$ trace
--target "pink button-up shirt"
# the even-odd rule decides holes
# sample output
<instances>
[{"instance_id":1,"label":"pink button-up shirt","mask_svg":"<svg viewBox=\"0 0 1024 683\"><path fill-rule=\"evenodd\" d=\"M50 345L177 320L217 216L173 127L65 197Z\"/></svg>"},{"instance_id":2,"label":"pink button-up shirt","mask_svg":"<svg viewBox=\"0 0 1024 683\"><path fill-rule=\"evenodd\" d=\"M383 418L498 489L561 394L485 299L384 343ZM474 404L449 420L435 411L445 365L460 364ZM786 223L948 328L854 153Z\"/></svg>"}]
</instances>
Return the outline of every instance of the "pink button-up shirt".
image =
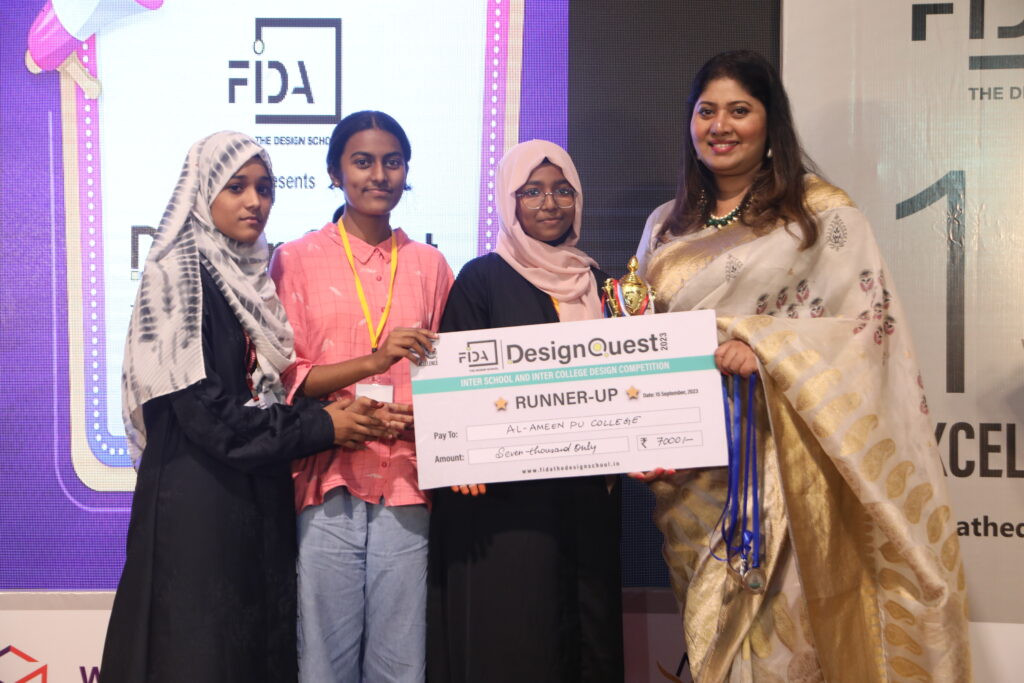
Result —
<instances>
[{"instance_id":1,"label":"pink button-up shirt","mask_svg":"<svg viewBox=\"0 0 1024 683\"><path fill-rule=\"evenodd\" d=\"M296 362L283 374L290 401L313 366L337 363L371 353L370 336L340 235L332 222L320 229L276 249L269 269L295 334ZM295 462L293 466L297 510L322 503L326 492L345 485L353 495L369 502L395 506L426 503L426 496L418 487L414 441L399 438L391 442L372 441L360 450L337 448ZM396 326L437 330L454 275L438 249L411 240L400 228L395 230L398 264L390 313L381 336L381 343ZM373 247L349 233L349 240L375 329L386 305L390 274L390 239ZM368 377L360 382L393 385L395 402L412 404L409 361L402 359L383 374ZM355 385L331 394L331 398L354 397Z\"/></svg>"}]
</instances>

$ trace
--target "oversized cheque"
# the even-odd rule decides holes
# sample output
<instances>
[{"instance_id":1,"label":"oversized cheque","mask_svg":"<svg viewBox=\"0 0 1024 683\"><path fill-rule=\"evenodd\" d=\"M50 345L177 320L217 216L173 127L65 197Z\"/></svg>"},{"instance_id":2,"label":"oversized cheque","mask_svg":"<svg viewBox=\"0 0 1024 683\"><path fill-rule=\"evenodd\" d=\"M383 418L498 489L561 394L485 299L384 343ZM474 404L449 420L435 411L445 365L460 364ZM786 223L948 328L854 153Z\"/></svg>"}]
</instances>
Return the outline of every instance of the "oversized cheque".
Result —
<instances>
[{"instance_id":1,"label":"oversized cheque","mask_svg":"<svg viewBox=\"0 0 1024 683\"><path fill-rule=\"evenodd\" d=\"M642 471L660 467L683 468L727 464L721 379L712 359L717 343L713 310L446 333L437 342L435 356L413 370L412 381L420 487L425 489L448 485Z\"/></svg>"}]
</instances>

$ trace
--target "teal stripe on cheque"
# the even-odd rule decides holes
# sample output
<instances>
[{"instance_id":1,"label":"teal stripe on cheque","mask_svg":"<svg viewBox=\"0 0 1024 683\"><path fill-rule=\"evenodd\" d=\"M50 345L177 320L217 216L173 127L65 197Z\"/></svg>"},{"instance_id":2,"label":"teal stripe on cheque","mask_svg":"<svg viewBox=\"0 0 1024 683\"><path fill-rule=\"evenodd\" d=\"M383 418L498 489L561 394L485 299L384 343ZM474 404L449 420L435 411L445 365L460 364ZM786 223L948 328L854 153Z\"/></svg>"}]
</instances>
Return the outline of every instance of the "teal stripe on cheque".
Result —
<instances>
[{"instance_id":1,"label":"teal stripe on cheque","mask_svg":"<svg viewBox=\"0 0 1024 683\"><path fill-rule=\"evenodd\" d=\"M708 355L641 361L636 361L587 366L569 366L545 370L533 370L493 373L483 373L458 377L417 380L412 381L413 395L440 393L496 387L511 387L534 384L547 384L595 379L620 378L656 374L686 372L715 369L714 356Z\"/></svg>"}]
</instances>

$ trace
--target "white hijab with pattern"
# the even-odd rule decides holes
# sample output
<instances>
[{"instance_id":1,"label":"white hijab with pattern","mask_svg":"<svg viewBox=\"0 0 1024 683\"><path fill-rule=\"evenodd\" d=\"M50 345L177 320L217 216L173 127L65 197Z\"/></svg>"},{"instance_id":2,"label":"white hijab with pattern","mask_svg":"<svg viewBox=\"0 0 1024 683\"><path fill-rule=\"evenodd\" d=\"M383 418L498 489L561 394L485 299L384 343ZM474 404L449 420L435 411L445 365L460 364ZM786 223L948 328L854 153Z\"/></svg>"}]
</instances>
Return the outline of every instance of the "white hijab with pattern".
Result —
<instances>
[{"instance_id":1,"label":"white hijab with pattern","mask_svg":"<svg viewBox=\"0 0 1024 683\"><path fill-rule=\"evenodd\" d=\"M206 378L202 344L202 292L200 266L207 270L254 344L259 364L252 376L256 392L284 398L280 375L294 359L293 334L273 282L267 275L269 249L264 235L250 245L227 237L214 226L210 208L215 198L239 168L255 156L262 160L272 177L271 161L266 151L247 135L226 130L200 140L191 146L180 176L149 251L132 314L125 349L122 379L122 412L132 462L137 468L147 441L141 406L150 400L188 387Z\"/></svg>"}]
</instances>

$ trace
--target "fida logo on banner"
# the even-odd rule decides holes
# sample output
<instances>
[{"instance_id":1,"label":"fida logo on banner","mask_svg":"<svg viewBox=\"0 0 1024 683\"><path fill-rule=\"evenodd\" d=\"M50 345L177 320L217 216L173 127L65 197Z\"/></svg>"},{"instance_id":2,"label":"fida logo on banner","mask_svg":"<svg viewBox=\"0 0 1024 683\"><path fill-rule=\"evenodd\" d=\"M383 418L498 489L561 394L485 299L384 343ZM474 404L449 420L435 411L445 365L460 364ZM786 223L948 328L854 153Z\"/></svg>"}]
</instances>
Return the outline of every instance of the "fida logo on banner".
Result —
<instances>
[{"instance_id":1,"label":"fida logo on banner","mask_svg":"<svg viewBox=\"0 0 1024 683\"><path fill-rule=\"evenodd\" d=\"M992 9L1005 10L1009 0L989 4L987 17L985 0L972 0L968 3L919 3L912 5L911 40L949 47L935 36L945 31L948 44L949 24L938 24L938 16L968 13L966 30L961 36L961 47L967 58L967 72L976 72L967 88L971 101L981 106L997 105L999 100L1024 100L1024 83L997 85L990 80L1007 70L1024 70L1024 54L1005 54L1023 48L1022 42L1009 43L1004 41L1024 37L1024 19L1012 26L991 21ZM968 394L979 389L966 386L965 376L966 354L965 284L966 246L970 243L965 228L966 223L982 224L981 217L965 215L969 206L967 194L969 180L965 170L950 170L928 187L896 205L896 219L905 219L945 199L947 255L946 270L947 315L946 320L946 394ZM1016 450L1016 423L1011 421L938 420L935 429L936 442L949 454L942 462L946 474L958 478L1024 478L1024 463L1019 462ZM957 524L961 535L1018 537L1024 525L1002 524L990 534L988 516L973 519L973 528L963 521ZM975 54L983 49L1001 54Z\"/></svg>"},{"instance_id":2,"label":"fida logo on banner","mask_svg":"<svg viewBox=\"0 0 1024 683\"><path fill-rule=\"evenodd\" d=\"M255 124L336 124L341 118L341 18L270 18L256 17L252 51L259 58L228 60L227 101L233 105L255 106ZM157 229L150 225L132 225L130 235L130 278L136 281L141 275L142 256L141 243L143 238L152 239ZM298 177L276 176L277 189L315 189L317 180L307 174ZM313 140L299 136L278 136L268 137L257 135L255 139L262 144L304 144ZM316 138L316 144L327 144L329 137Z\"/></svg>"},{"instance_id":3,"label":"fida logo on banner","mask_svg":"<svg viewBox=\"0 0 1024 683\"><path fill-rule=\"evenodd\" d=\"M912 7L911 41L927 41L928 16L936 15L953 15L955 12L954 3L915 3ZM973 70L1012 69L1024 69L1024 54L1004 54L1000 55L971 55L968 59L968 69ZM968 40L980 40L986 38L985 0L970 0L968 9L969 15ZM1017 25L998 26L995 33L996 39L1014 39L1024 36L1024 18ZM1021 88L1017 87L1017 99L1022 97ZM994 93L988 92L985 97L996 99L1003 99L993 97ZM978 99L983 99L979 92Z\"/></svg>"},{"instance_id":4,"label":"fida logo on banner","mask_svg":"<svg viewBox=\"0 0 1024 683\"><path fill-rule=\"evenodd\" d=\"M950 170L932 184L898 204L896 210L897 220L906 218L945 198L948 242L947 258L946 365L946 393L961 394L965 392L965 237L966 175L964 170ZM911 6L911 41L928 41L929 18L938 15L953 15L956 11L953 3L916 3ZM1015 69L1024 69L1024 54L1002 54L998 55L968 55L968 69L972 71ZM971 100L1024 99L1024 87L1018 85L985 87L979 84L973 87L968 85ZM971 0L968 7L969 23L966 40L972 41L986 39L986 0ZM998 26L995 31L995 40L1015 39L1024 36L1024 18L1017 25ZM992 38L992 31L988 31L988 37Z\"/></svg>"},{"instance_id":5,"label":"fida logo on banner","mask_svg":"<svg viewBox=\"0 0 1024 683\"><path fill-rule=\"evenodd\" d=\"M256 105L255 124L335 124L341 117L341 18L256 18L252 50L256 58L228 60L228 104Z\"/></svg>"}]
</instances>

